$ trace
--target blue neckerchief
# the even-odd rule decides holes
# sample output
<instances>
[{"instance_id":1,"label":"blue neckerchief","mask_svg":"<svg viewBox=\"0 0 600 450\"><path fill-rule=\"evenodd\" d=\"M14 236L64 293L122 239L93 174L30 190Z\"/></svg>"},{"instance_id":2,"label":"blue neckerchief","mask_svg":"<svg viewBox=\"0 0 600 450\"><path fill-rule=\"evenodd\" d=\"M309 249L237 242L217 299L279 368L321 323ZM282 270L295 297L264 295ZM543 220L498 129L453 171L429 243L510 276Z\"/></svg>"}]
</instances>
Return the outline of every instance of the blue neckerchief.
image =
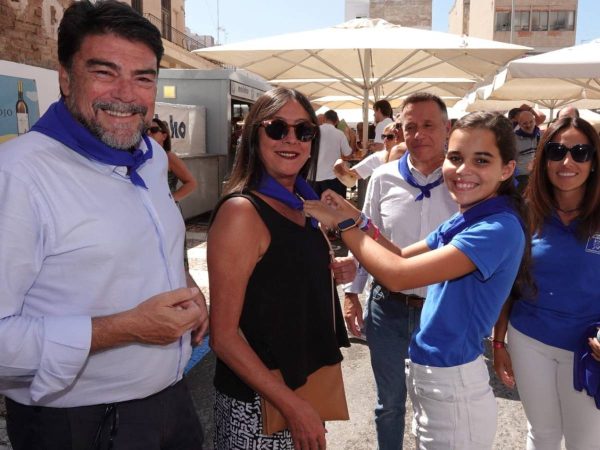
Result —
<instances>
[{"instance_id":1,"label":"blue neckerchief","mask_svg":"<svg viewBox=\"0 0 600 450\"><path fill-rule=\"evenodd\" d=\"M319 200L319 198L309 184L301 177L297 175L294 186L294 194L284 187L265 171L258 186L257 191L264 195L275 199L283 203L290 208L302 211L304 206L302 199L309 200ZM312 226L316 228L318 223L313 217L311 220Z\"/></svg>"},{"instance_id":2,"label":"blue neckerchief","mask_svg":"<svg viewBox=\"0 0 600 450\"><path fill-rule=\"evenodd\" d=\"M443 179L442 175L436 180L423 186L419 184L410 171L408 164L408 151L400 159L398 165L399 171L401 175L405 180L409 184L414 187L420 190L422 192L416 197L415 201L421 201L425 197L430 198L431 194L430 191L434 188L443 183Z\"/></svg>"},{"instance_id":3,"label":"blue neckerchief","mask_svg":"<svg viewBox=\"0 0 600 450\"><path fill-rule=\"evenodd\" d=\"M110 165L127 167L130 180L133 184L148 189L137 170L144 162L152 157L152 144L147 136L142 135L148 149L145 153L139 148L131 152L113 148L105 144L74 118L67 108L63 98L51 105L44 115L35 123L31 130L39 132L57 140L74 151L89 159Z\"/></svg>"},{"instance_id":4,"label":"blue neckerchief","mask_svg":"<svg viewBox=\"0 0 600 450\"><path fill-rule=\"evenodd\" d=\"M522 137L529 138L535 138L539 141L541 134L540 128L536 126L533 131L532 133L527 133L520 128L515 129L515 134Z\"/></svg>"},{"instance_id":5,"label":"blue neckerchief","mask_svg":"<svg viewBox=\"0 0 600 450\"><path fill-rule=\"evenodd\" d=\"M600 327L600 322L596 322L589 326L585 331L574 354L573 379L574 387L577 391L581 391L585 388L588 396L594 397L596 407L600 410L600 363L594 359L588 341L588 337L592 337L596 336L598 327Z\"/></svg>"},{"instance_id":6,"label":"blue neckerchief","mask_svg":"<svg viewBox=\"0 0 600 450\"><path fill-rule=\"evenodd\" d=\"M451 241L454 236L463 230L484 218L497 213L506 212L512 214L517 218L524 230L525 227L520 217L511 205L511 199L507 196L502 195L496 197L490 198L475 205L463 213L457 213L447 221L449 226L442 231L440 231L440 235L443 245L447 245Z\"/></svg>"}]
</instances>

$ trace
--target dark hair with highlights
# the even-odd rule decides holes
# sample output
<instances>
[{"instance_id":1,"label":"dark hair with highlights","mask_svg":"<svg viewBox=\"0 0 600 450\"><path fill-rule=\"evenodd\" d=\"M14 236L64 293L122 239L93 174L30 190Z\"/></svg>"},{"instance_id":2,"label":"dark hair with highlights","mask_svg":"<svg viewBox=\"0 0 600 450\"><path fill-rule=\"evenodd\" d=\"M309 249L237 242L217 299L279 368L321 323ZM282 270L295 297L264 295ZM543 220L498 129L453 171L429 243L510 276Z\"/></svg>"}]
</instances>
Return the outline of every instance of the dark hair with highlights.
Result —
<instances>
[{"instance_id":1,"label":"dark hair with highlights","mask_svg":"<svg viewBox=\"0 0 600 450\"><path fill-rule=\"evenodd\" d=\"M491 131L494 135L496 145L499 150L503 164L507 164L511 161L516 161L517 153L515 137L511 121L499 113L493 112L473 112L457 120L452 129L450 135L457 130L480 129ZM525 228L525 249L518 273L510 294L510 298L515 299L522 298L525 294L529 295L536 290L531 272L531 234L527 224L529 224L527 210L524 200L517 190L515 183L515 177L514 172L510 177L502 182L497 191L497 195L505 195L511 198L514 207L520 216Z\"/></svg>"},{"instance_id":2,"label":"dark hair with highlights","mask_svg":"<svg viewBox=\"0 0 600 450\"><path fill-rule=\"evenodd\" d=\"M95 35L114 34L122 38L147 45L156 55L158 70L164 51L160 31L148 20L142 16L129 5L115 0L99 0L93 3L87 0L73 2L65 11L58 29L58 56L60 64L68 70L71 69L73 58L87 36Z\"/></svg>"},{"instance_id":3,"label":"dark hair with highlights","mask_svg":"<svg viewBox=\"0 0 600 450\"><path fill-rule=\"evenodd\" d=\"M308 114L310 122L317 127L317 135L311 142L311 156L301 169L299 175L312 182L316 174L316 166L318 157L319 143L318 123L316 115L308 99L301 93L293 89L281 88L275 88L264 93L252 106L245 120L240 141L231 175L224 188L224 195L235 192L240 192L247 189L254 189L258 186L264 170L264 166L259 154L259 129L263 121L273 118L289 101L297 101Z\"/></svg>"},{"instance_id":4,"label":"dark hair with highlights","mask_svg":"<svg viewBox=\"0 0 600 450\"><path fill-rule=\"evenodd\" d=\"M585 183L585 192L580 205L581 209L578 217L579 221L577 232L579 238L584 239L600 230L600 184L598 172L600 165L600 139L597 132L591 124L580 118L573 118L567 116L556 121L551 124L541 138L536 151L533 168L530 174L529 181L525 193L528 203L532 228L533 232L540 232L546 220L550 217L557 206L553 187L548 176L547 165L548 161L544 151L545 143L554 142L557 134L570 128L574 128L584 134L595 149L594 155L591 161L591 171Z\"/></svg>"}]
</instances>

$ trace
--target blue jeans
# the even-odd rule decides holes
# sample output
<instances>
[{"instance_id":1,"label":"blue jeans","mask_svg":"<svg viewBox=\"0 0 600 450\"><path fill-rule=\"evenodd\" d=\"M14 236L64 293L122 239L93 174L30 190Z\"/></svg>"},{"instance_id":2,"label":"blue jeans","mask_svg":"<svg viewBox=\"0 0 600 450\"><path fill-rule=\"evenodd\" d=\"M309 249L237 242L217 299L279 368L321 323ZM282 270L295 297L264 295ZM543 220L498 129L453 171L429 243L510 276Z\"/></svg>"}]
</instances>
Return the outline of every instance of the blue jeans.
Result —
<instances>
[{"instance_id":1,"label":"blue jeans","mask_svg":"<svg viewBox=\"0 0 600 450\"><path fill-rule=\"evenodd\" d=\"M420 317L421 309L410 307L399 301L389 299L378 284L374 284L368 300L365 321L365 332L371 356L371 362L377 389L377 404L375 408L375 421L379 450L395 450L402 449L404 432L407 392L405 378L405 361L408 357L408 346L413 331L418 324Z\"/></svg>"}]
</instances>

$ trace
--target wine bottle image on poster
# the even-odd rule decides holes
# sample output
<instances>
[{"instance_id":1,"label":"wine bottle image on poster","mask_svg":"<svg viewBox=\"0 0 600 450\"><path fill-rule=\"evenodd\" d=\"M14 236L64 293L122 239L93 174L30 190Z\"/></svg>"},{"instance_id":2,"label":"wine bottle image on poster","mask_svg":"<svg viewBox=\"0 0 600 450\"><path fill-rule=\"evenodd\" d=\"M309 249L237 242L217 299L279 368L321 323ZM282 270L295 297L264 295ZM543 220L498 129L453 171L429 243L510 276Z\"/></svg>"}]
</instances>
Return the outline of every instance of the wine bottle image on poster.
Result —
<instances>
[{"instance_id":1,"label":"wine bottle image on poster","mask_svg":"<svg viewBox=\"0 0 600 450\"><path fill-rule=\"evenodd\" d=\"M0 143L8 140L28 132L33 124L39 119L39 113L38 94L35 80L21 77L16 77L0 75Z\"/></svg>"},{"instance_id":2,"label":"wine bottle image on poster","mask_svg":"<svg viewBox=\"0 0 600 450\"><path fill-rule=\"evenodd\" d=\"M29 130L29 126L28 107L23 97L23 81L18 79L17 86L18 94L18 98L16 104L17 131L17 134L20 135L25 133Z\"/></svg>"}]
</instances>

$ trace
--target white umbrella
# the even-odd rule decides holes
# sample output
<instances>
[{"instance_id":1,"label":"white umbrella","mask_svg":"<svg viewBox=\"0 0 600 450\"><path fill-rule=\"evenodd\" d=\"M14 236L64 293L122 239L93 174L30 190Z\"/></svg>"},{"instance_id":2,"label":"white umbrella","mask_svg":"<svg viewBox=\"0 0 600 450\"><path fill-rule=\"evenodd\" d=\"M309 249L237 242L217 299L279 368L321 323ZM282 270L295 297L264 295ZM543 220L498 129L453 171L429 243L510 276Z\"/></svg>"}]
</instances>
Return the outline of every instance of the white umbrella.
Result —
<instances>
[{"instance_id":1,"label":"white umbrella","mask_svg":"<svg viewBox=\"0 0 600 450\"><path fill-rule=\"evenodd\" d=\"M531 101L550 109L562 107L568 104L583 108L600 107L600 38L591 42L512 61L495 77L491 91L487 94L486 99L501 100Z\"/></svg>"},{"instance_id":2,"label":"white umbrella","mask_svg":"<svg viewBox=\"0 0 600 450\"><path fill-rule=\"evenodd\" d=\"M515 45L439 32L405 27L391 24L381 19L355 19L340 25L328 28L288 34L197 50L193 51L205 58L236 66L258 74L270 81L287 79L304 80L308 79L335 80L353 95L363 100L363 115L365 122L370 93L375 98L384 98L386 84L402 77L425 78L466 78L478 81L483 80L509 61L525 53L529 48ZM346 91L337 95L349 95Z\"/></svg>"}]
</instances>

